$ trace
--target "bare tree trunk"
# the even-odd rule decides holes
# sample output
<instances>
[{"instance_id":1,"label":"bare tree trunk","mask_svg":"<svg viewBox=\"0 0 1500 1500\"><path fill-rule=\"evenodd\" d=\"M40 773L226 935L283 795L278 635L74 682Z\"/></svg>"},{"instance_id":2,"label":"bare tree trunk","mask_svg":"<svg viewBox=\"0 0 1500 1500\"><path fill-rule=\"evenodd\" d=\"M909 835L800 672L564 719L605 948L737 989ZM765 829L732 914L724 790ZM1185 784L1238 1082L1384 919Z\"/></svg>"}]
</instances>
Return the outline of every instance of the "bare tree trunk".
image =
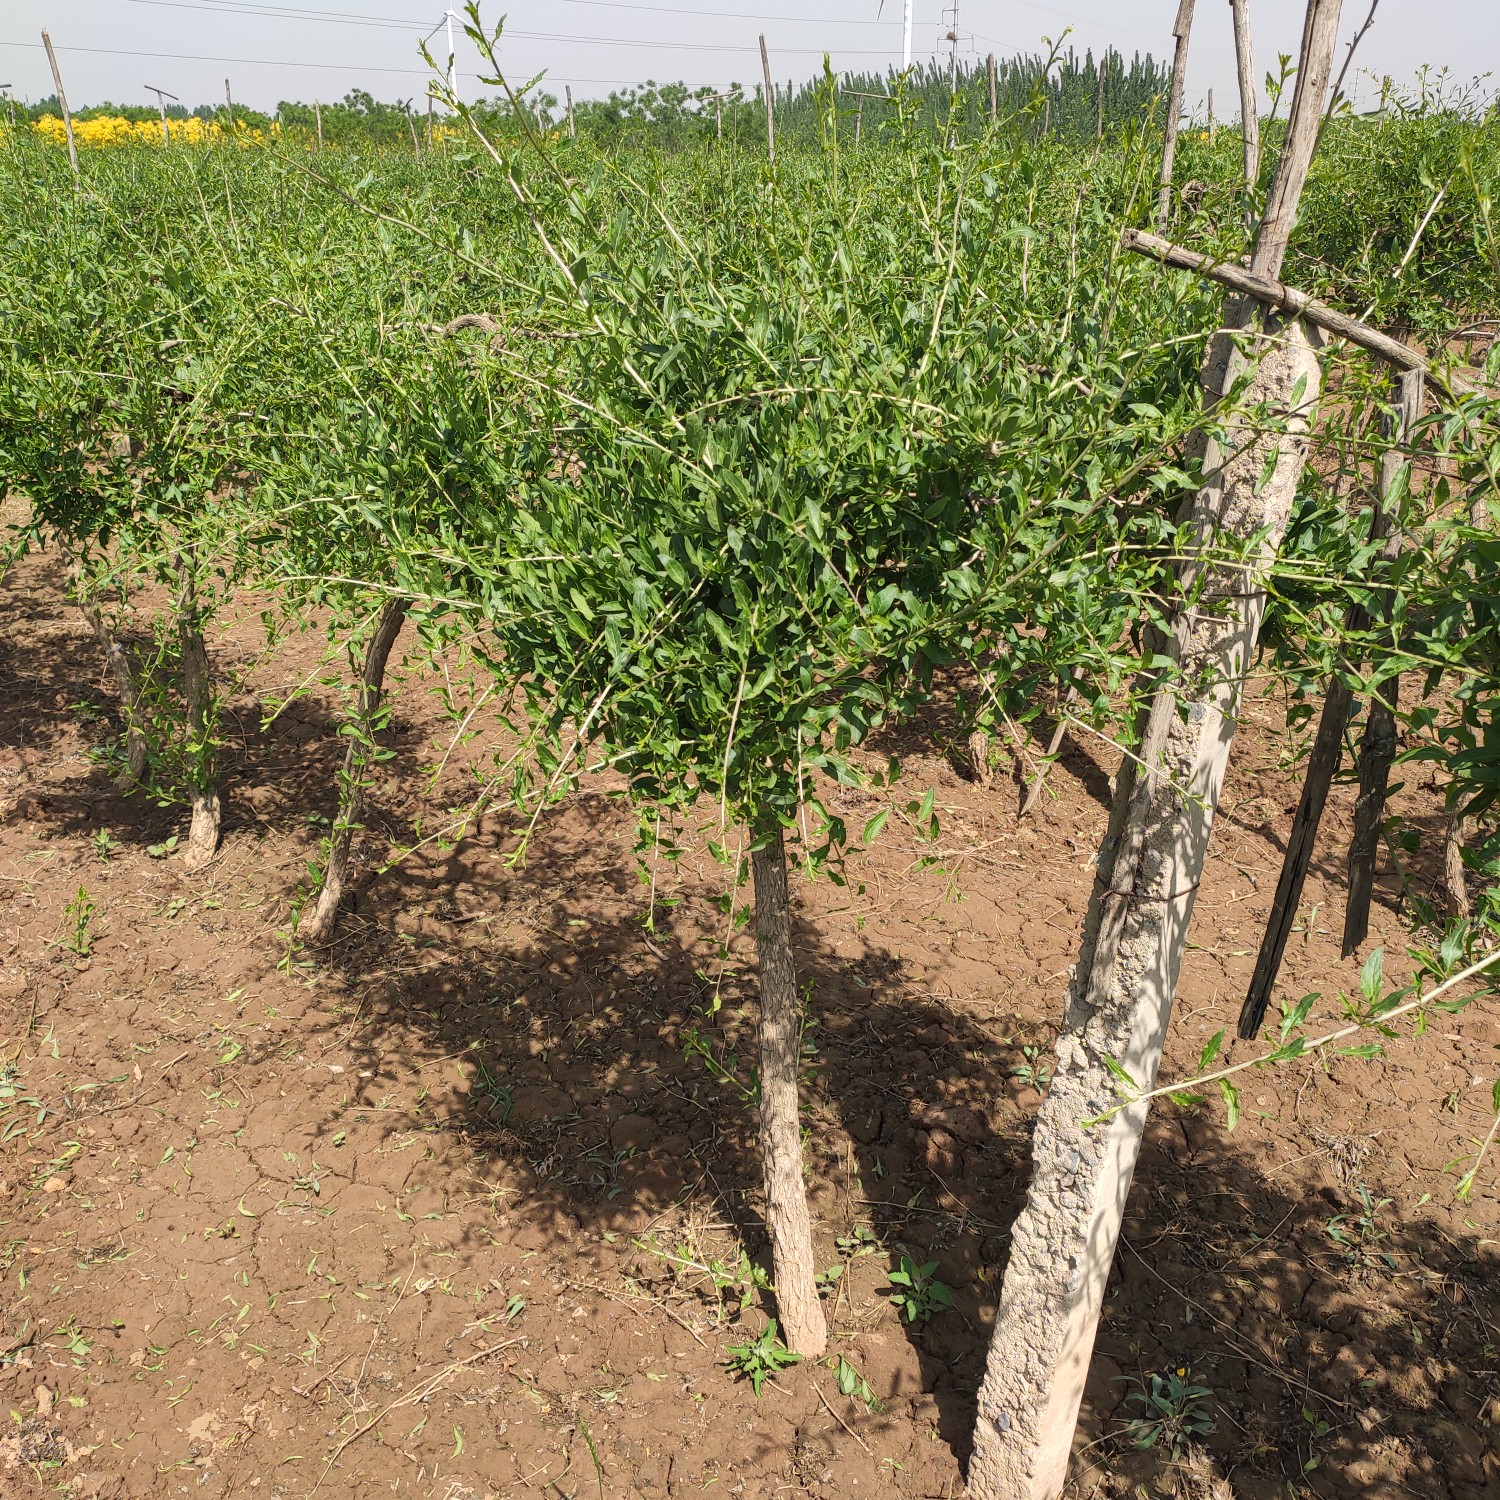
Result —
<instances>
[{"instance_id":1,"label":"bare tree trunk","mask_svg":"<svg viewBox=\"0 0 1500 1500\"><path fill-rule=\"evenodd\" d=\"M1462 855L1470 827L1470 819L1459 815L1451 815L1447 821L1444 852L1444 876L1446 896L1445 911L1450 918L1466 921L1472 917L1472 908L1467 889L1466 870Z\"/></svg>"},{"instance_id":2,"label":"bare tree trunk","mask_svg":"<svg viewBox=\"0 0 1500 1500\"><path fill-rule=\"evenodd\" d=\"M1249 17L1249 0L1231 0L1241 108L1241 127L1244 157L1244 173L1247 189L1253 192L1259 177L1260 153L1258 112L1259 98L1254 69L1252 41Z\"/></svg>"},{"instance_id":3,"label":"bare tree trunk","mask_svg":"<svg viewBox=\"0 0 1500 1500\"><path fill-rule=\"evenodd\" d=\"M1174 161L1184 94L1186 65L1195 0L1179 0L1179 8L1174 28L1176 43L1169 95L1160 179L1158 211L1158 225L1164 232L1169 222Z\"/></svg>"},{"instance_id":4,"label":"bare tree trunk","mask_svg":"<svg viewBox=\"0 0 1500 1500\"><path fill-rule=\"evenodd\" d=\"M1166 652L1174 668L1152 702L1139 752L1121 775L1086 920L1052 1083L1037 1120L1028 1200L1017 1222L979 1400L968 1492L972 1500L1053 1500L1062 1489L1106 1284L1146 1120L1147 1106L1135 1104L1088 1128L1120 1100L1112 1066L1123 1068L1143 1090L1155 1084L1186 938L1234 731L1235 717L1265 607L1265 578L1286 527L1304 466L1309 426L1320 388L1320 367L1304 327L1270 324L1254 346L1254 368L1242 409L1220 417L1224 438L1205 445L1205 482L1192 512L1196 555L1184 584L1205 584L1194 605L1180 609ZM1289 211L1270 222L1289 229L1315 140L1336 37L1339 0L1309 0L1303 58L1273 201ZM1286 248L1261 242L1256 251L1266 274L1275 275ZM1212 558L1220 547L1246 550L1234 561Z\"/></svg>"},{"instance_id":5,"label":"bare tree trunk","mask_svg":"<svg viewBox=\"0 0 1500 1500\"><path fill-rule=\"evenodd\" d=\"M75 569L74 581L75 593L81 612L105 652L106 662L117 691L126 728L127 769L116 781L117 790L125 792L140 784L147 774L148 752L139 687L132 662L96 603L86 593L80 570Z\"/></svg>"},{"instance_id":6,"label":"bare tree trunk","mask_svg":"<svg viewBox=\"0 0 1500 1500\"><path fill-rule=\"evenodd\" d=\"M204 640L191 567L187 560L179 560L178 625L186 722L192 817L183 860L184 869L192 874L206 866L215 856L220 836L221 808L212 738L212 674Z\"/></svg>"},{"instance_id":7,"label":"bare tree trunk","mask_svg":"<svg viewBox=\"0 0 1500 1500\"><path fill-rule=\"evenodd\" d=\"M781 828L777 824L769 834L762 834L752 855L756 932L760 974L760 1128L766 1211L782 1336L790 1349L809 1358L823 1354L827 1343L826 1324L817 1293L811 1226L804 1176L798 1095L802 1029L802 1013L792 956L786 866Z\"/></svg>"},{"instance_id":8,"label":"bare tree trunk","mask_svg":"<svg viewBox=\"0 0 1500 1500\"><path fill-rule=\"evenodd\" d=\"M333 830L326 866L313 917L300 928L304 940L315 945L326 942L334 932L347 878L353 836L363 817L366 790L365 775L373 753L387 661L408 611L408 601L393 596L382 606L366 650L355 719L348 729L348 741L340 781L340 803Z\"/></svg>"}]
</instances>

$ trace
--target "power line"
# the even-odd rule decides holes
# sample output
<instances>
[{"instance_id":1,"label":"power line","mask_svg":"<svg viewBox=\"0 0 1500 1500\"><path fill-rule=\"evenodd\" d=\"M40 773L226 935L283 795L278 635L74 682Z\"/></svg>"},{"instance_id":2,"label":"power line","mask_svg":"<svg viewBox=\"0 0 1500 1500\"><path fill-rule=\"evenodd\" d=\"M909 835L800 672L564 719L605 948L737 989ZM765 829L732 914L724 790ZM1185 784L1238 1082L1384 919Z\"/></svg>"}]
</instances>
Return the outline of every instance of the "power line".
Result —
<instances>
[{"instance_id":1,"label":"power line","mask_svg":"<svg viewBox=\"0 0 1500 1500\"><path fill-rule=\"evenodd\" d=\"M282 19L417 31L423 23L392 18L363 16L353 13L259 3L255 0L156 0L129 0L129 3L183 9L207 15L236 14L265 19ZM610 10L627 10L718 19L735 19L802 24L871 26L891 27L898 23L881 20L805 15L766 15L754 12L730 12L697 8L631 3L627 0L556 0L561 4L579 5ZM508 30L504 35L517 36L525 34Z\"/></svg>"}]
</instances>

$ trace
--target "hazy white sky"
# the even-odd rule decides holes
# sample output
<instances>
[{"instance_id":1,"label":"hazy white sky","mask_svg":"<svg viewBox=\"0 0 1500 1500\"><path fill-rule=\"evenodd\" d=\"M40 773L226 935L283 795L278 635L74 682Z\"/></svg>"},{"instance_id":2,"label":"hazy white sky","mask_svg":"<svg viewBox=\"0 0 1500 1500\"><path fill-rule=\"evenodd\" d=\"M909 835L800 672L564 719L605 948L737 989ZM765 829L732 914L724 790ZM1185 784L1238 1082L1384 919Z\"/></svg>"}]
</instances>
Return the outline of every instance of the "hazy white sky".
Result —
<instances>
[{"instance_id":1,"label":"hazy white sky","mask_svg":"<svg viewBox=\"0 0 1500 1500\"><path fill-rule=\"evenodd\" d=\"M50 29L70 103L153 103L145 84L176 92L188 106L222 100L226 73L237 100L268 110L281 99L335 99L358 86L383 99L423 95L427 76L416 41L442 21L441 0L101 0L6 0L0 7L0 80L25 99L49 95L53 87L38 33ZM580 99L648 80L716 84L759 81L758 33L766 33L777 82L810 77L828 50L835 69L879 70L901 59L901 0L512 0L485 0L489 19L507 14L506 68L522 79L547 68L549 90L560 96L566 82ZM979 56L1035 50L1071 25L1073 46L1169 54L1177 0L962 0L956 23L962 51ZM1463 83L1500 68L1500 0L1384 0L1357 57L1356 103L1375 98L1381 73L1409 83L1422 63L1446 68ZM1209 88L1221 119L1238 113L1228 0L1197 0L1188 85L1189 107L1200 110ZM1250 0L1258 77L1276 66L1277 53L1296 52L1305 0ZM954 11L937 0L915 0L914 57L946 55ZM472 48L459 40L460 91L468 98L478 94ZM1369 11L1369 0L1344 0L1343 35L1351 35Z\"/></svg>"}]
</instances>

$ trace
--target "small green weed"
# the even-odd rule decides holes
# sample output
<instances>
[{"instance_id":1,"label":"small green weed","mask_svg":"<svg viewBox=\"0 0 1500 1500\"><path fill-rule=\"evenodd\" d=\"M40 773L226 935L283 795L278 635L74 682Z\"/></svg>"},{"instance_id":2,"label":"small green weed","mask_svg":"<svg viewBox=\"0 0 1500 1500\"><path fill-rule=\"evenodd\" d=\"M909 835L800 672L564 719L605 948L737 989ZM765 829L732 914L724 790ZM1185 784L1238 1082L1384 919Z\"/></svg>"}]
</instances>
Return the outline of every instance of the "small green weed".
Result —
<instances>
[{"instance_id":1,"label":"small green weed","mask_svg":"<svg viewBox=\"0 0 1500 1500\"><path fill-rule=\"evenodd\" d=\"M120 841L115 838L109 829L100 827L92 837L91 844L94 852L101 862L108 863L115 852L121 847Z\"/></svg>"},{"instance_id":2,"label":"small green weed","mask_svg":"<svg viewBox=\"0 0 1500 1500\"><path fill-rule=\"evenodd\" d=\"M1212 1394L1209 1388L1193 1383L1190 1372L1185 1366L1164 1375L1152 1374L1147 1383L1136 1382L1138 1389L1126 1399L1142 1409L1124 1423L1125 1435L1139 1451L1165 1445L1176 1459L1189 1442L1213 1431L1216 1424L1209 1410Z\"/></svg>"},{"instance_id":3,"label":"small green weed","mask_svg":"<svg viewBox=\"0 0 1500 1500\"><path fill-rule=\"evenodd\" d=\"M935 1260L919 1266L908 1255L902 1254L898 1269L889 1273L888 1279L892 1287L891 1302L906 1319L908 1323L927 1322L938 1312L950 1307L954 1300L952 1291L934 1276L938 1264Z\"/></svg>"},{"instance_id":4,"label":"small green weed","mask_svg":"<svg viewBox=\"0 0 1500 1500\"><path fill-rule=\"evenodd\" d=\"M1052 1079L1052 1071L1044 1060L1043 1048L1033 1045L1027 1045L1022 1048L1023 1061L1010 1069L1011 1075L1042 1093L1046 1091Z\"/></svg>"},{"instance_id":5,"label":"small green weed","mask_svg":"<svg viewBox=\"0 0 1500 1500\"><path fill-rule=\"evenodd\" d=\"M750 1343L728 1347L727 1366L731 1371L750 1380L756 1397L760 1395L765 1380L800 1361L801 1356L791 1351L779 1340L776 1319L771 1319L759 1337Z\"/></svg>"},{"instance_id":6,"label":"small green weed","mask_svg":"<svg viewBox=\"0 0 1500 1500\"><path fill-rule=\"evenodd\" d=\"M863 1402L870 1410L875 1411L880 1408L880 1404L873 1391L861 1373L841 1354L832 1364L836 1382L840 1393L848 1397L856 1398Z\"/></svg>"},{"instance_id":7,"label":"small green weed","mask_svg":"<svg viewBox=\"0 0 1500 1500\"><path fill-rule=\"evenodd\" d=\"M93 939L90 930L91 921L98 907L84 886L80 885L75 896L65 906L63 945L82 959L90 955Z\"/></svg>"},{"instance_id":8,"label":"small green weed","mask_svg":"<svg viewBox=\"0 0 1500 1500\"><path fill-rule=\"evenodd\" d=\"M179 842L178 836L174 834L158 844L148 846L146 852L149 857L155 859L166 859L177 849Z\"/></svg>"},{"instance_id":9,"label":"small green weed","mask_svg":"<svg viewBox=\"0 0 1500 1500\"><path fill-rule=\"evenodd\" d=\"M1336 1215L1326 1223L1326 1232L1330 1240L1340 1249L1343 1259L1350 1269L1363 1276L1382 1270L1391 1271L1396 1269L1397 1263L1394 1257L1378 1247L1390 1236L1380 1224L1380 1214L1393 1201L1389 1198L1374 1199L1367 1186L1361 1182L1354 1190L1362 1205L1362 1212Z\"/></svg>"}]
</instances>

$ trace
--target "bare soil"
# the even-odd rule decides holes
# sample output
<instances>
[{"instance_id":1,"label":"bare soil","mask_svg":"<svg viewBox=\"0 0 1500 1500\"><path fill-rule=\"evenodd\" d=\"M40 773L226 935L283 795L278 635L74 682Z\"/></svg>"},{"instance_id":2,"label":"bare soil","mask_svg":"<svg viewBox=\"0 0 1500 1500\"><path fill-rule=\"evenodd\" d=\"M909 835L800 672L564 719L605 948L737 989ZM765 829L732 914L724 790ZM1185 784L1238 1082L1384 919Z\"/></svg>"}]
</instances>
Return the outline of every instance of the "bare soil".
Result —
<instances>
[{"instance_id":1,"label":"bare soil","mask_svg":"<svg viewBox=\"0 0 1500 1500\"><path fill-rule=\"evenodd\" d=\"M453 733L417 664L396 673L389 760L361 844L355 909L330 951L300 952L285 939L305 868L333 806L339 700L314 693L263 728L263 705L315 672L321 640L293 640L264 660L249 607L210 641L216 668L234 682L225 751L226 837L216 864L193 879L153 848L186 831L186 811L116 794L92 751L120 728L97 646L64 597L58 558L27 558L0 585L0 1402L0 1496L349 1496L957 1496L1009 1224L1026 1189L1028 1138L1089 886L1114 760L1104 744L1071 744L1035 817L1021 824L1008 761L986 788L932 746L941 721L876 748L903 754L909 796L935 786L942 833L930 846L899 820L835 882L796 880L794 937L811 1008L808 1167L836 1351L860 1372L874 1400L844 1394L826 1364L783 1370L759 1395L726 1369L727 1348L753 1341L773 1307L737 1282L741 1252L765 1264L752 1110L688 1043L695 1034L743 1085L752 1075L755 987L748 935L739 930L720 969L728 877L696 832L647 887L637 866L635 814L600 780L545 814L519 867L515 817L490 814L451 848L433 842L385 875L371 874L390 847L441 826L501 740L487 730L430 778ZM1078 1438L1074 1494L1445 1496L1500 1495L1496 1172L1458 1205L1451 1167L1486 1130L1500 1024L1478 1004L1372 1062L1307 1062L1249 1076L1243 1122L1230 1134L1220 1112L1157 1111L1137 1176ZM1178 1003L1167 1068L1181 1076L1212 1032L1235 1024L1297 796L1276 702L1251 704L1217 829ZM1289 993L1353 987L1359 964L1337 960L1350 793L1337 788L1283 982ZM1214 1430L1189 1451L1131 1446L1141 1381L1178 1368L1206 1388ZM886 1280L902 1254L936 1265L955 1302L925 1323L903 1323ZM1420 890L1436 877L1440 802L1418 773L1397 799L1425 840L1410 868ZM1409 934L1386 866L1373 925L1398 971ZM858 829L879 804L842 792L839 807Z\"/></svg>"}]
</instances>

